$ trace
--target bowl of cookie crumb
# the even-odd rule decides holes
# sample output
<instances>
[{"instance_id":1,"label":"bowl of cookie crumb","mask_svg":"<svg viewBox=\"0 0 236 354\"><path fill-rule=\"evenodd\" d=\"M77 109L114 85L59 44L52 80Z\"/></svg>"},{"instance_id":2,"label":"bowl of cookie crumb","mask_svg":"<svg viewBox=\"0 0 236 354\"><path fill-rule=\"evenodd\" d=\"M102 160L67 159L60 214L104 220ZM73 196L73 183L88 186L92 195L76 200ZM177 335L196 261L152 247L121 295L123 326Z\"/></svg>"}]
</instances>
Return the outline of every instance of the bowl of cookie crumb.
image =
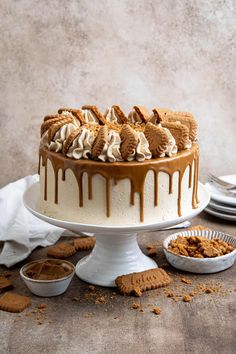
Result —
<instances>
[{"instance_id":1,"label":"bowl of cookie crumb","mask_svg":"<svg viewBox=\"0 0 236 354\"><path fill-rule=\"evenodd\" d=\"M190 230L186 231L180 232L171 235L166 238L163 243L163 250L167 260L172 266L180 270L200 274L206 274L220 272L230 267L234 264L236 257L236 237L218 231L206 230Z\"/></svg>"},{"instance_id":2,"label":"bowl of cookie crumb","mask_svg":"<svg viewBox=\"0 0 236 354\"><path fill-rule=\"evenodd\" d=\"M41 259L25 264L20 270L20 275L22 279L26 285L32 293L38 296L45 297L58 296L66 291L74 275L75 271L75 267L72 263L65 260L59 259Z\"/></svg>"}]
</instances>

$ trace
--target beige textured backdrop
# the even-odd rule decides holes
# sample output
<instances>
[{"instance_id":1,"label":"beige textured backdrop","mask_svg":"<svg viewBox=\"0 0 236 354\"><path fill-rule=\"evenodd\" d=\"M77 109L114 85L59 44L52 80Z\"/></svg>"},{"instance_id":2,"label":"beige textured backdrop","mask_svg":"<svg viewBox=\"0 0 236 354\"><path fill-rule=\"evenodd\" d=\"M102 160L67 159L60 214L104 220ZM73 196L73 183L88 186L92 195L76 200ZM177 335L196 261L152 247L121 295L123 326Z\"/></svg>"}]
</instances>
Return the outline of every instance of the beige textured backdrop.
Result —
<instances>
[{"instance_id":1,"label":"beige textured backdrop","mask_svg":"<svg viewBox=\"0 0 236 354\"><path fill-rule=\"evenodd\" d=\"M108 104L118 103L127 111L133 104L142 104L148 107L159 106L191 111L199 120L199 137L201 148L201 175L208 169L219 174L236 173L236 125L235 104L236 82L235 69L236 59L235 48L236 16L235 1L204 0L200 1L188 0L143 1L139 0L74 0L70 1L42 0L0 0L1 15L0 30L2 39L0 46L1 115L0 162L1 168L0 185L36 171L40 124L43 116L47 113L56 111L59 106L79 106L83 104L97 104L103 111Z\"/></svg>"}]
</instances>

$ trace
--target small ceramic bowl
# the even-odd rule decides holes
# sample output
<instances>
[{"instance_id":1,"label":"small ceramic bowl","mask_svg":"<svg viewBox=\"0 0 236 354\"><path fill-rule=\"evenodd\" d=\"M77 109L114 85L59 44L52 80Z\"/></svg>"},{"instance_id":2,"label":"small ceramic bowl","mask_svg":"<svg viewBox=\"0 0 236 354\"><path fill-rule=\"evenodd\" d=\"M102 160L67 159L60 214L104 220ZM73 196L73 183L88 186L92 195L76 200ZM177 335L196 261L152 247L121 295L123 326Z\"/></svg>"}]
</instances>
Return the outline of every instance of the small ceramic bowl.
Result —
<instances>
[{"instance_id":1,"label":"small ceramic bowl","mask_svg":"<svg viewBox=\"0 0 236 354\"><path fill-rule=\"evenodd\" d=\"M214 273L225 270L233 265L235 261L236 257L236 238L232 236L216 231L200 230L202 231L195 230L190 231L180 232L171 235L166 238L163 243L163 250L168 262L175 268L189 272L201 274ZM235 248L233 251L225 255L211 258L197 258L179 255L173 253L168 250L168 246L171 240L177 239L177 236L201 236L205 237L209 239L218 238L233 245Z\"/></svg>"},{"instance_id":2,"label":"small ceramic bowl","mask_svg":"<svg viewBox=\"0 0 236 354\"><path fill-rule=\"evenodd\" d=\"M30 278L26 275L26 271L34 264L44 261L49 261L53 259L41 259L41 260L30 262L23 266L20 270L20 275L22 279L26 285L32 293L38 296L45 297L50 297L60 295L66 291L74 275L75 271L75 266L69 262L64 260L60 260L56 259L57 263L62 265L66 268L72 271L68 275L62 278L57 279L53 280L39 280ZM52 260L55 261L55 259Z\"/></svg>"}]
</instances>

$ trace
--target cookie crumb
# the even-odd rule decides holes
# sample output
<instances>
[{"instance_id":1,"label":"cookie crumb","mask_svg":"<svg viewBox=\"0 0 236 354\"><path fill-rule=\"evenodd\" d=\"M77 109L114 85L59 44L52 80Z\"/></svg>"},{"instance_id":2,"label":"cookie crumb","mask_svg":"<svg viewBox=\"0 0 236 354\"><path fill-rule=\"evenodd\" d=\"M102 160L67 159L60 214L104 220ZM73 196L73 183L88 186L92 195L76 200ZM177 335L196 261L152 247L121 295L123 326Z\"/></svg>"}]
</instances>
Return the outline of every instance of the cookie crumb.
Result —
<instances>
[{"instance_id":1,"label":"cookie crumb","mask_svg":"<svg viewBox=\"0 0 236 354\"><path fill-rule=\"evenodd\" d=\"M100 296L95 299L95 304L105 304L107 301L105 297L106 296Z\"/></svg>"},{"instance_id":2,"label":"cookie crumb","mask_svg":"<svg viewBox=\"0 0 236 354\"><path fill-rule=\"evenodd\" d=\"M185 277L183 277L181 278L181 282L182 282L186 284L192 284L192 280L189 279Z\"/></svg>"},{"instance_id":3,"label":"cookie crumb","mask_svg":"<svg viewBox=\"0 0 236 354\"><path fill-rule=\"evenodd\" d=\"M186 302L190 302L191 300L191 296L187 295L186 294L183 298L183 301Z\"/></svg>"},{"instance_id":4,"label":"cookie crumb","mask_svg":"<svg viewBox=\"0 0 236 354\"><path fill-rule=\"evenodd\" d=\"M171 299L174 295L175 294L171 291L168 291L167 293L167 297L171 297Z\"/></svg>"},{"instance_id":5,"label":"cookie crumb","mask_svg":"<svg viewBox=\"0 0 236 354\"><path fill-rule=\"evenodd\" d=\"M131 307L133 309L139 309L140 308L140 304L138 303L133 303Z\"/></svg>"},{"instance_id":6,"label":"cookie crumb","mask_svg":"<svg viewBox=\"0 0 236 354\"><path fill-rule=\"evenodd\" d=\"M43 303L39 305L38 308L39 309L46 309L46 304Z\"/></svg>"},{"instance_id":7,"label":"cookie crumb","mask_svg":"<svg viewBox=\"0 0 236 354\"><path fill-rule=\"evenodd\" d=\"M133 291L134 295L138 297L141 297L142 295L142 290L141 292L140 288L134 288Z\"/></svg>"},{"instance_id":8,"label":"cookie crumb","mask_svg":"<svg viewBox=\"0 0 236 354\"><path fill-rule=\"evenodd\" d=\"M210 294L214 292L213 289L209 288L206 288L205 293Z\"/></svg>"},{"instance_id":9,"label":"cookie crumb","mask_svg":"<svg viewBox=\"0 0 236 354\"><path fill-rule=\"evenodd\" d=\"M156 307L151 311L156 315L160 315L161 311L162 310L158 307Z\"/></svg>"},{"instance_id":10,"label":"cookie crumb","mask_svg":"<svg viewBox=\"0 0 236 354\"><path fill-rule=\"evenodd\" d=\"M96 289L97 288L93 285L88 285L88 289L91 291L95 291Z\"/></svg>"}]
</instances>

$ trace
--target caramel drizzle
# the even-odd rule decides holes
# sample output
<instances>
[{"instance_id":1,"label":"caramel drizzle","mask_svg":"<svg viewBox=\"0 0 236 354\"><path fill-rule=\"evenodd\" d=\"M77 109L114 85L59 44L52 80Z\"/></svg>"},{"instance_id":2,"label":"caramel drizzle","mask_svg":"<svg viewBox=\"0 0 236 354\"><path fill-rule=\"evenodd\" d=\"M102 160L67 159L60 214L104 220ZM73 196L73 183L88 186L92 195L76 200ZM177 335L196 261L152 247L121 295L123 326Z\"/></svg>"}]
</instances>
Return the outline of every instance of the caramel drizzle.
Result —
<instances>
[{"instance_id":1,"label":"caramel drizzle","mask_svg":"<svg viewBox=\"0 0 236 354\"><path fill-rule=\"evenodd\" d=\"M182 180L185 170L189 165L189 189L192 184L192 170L194 165L193 187L192 196L192 208L197 208L198 199L197 195L198 191L198 147L196 143L190 150L184 150L173 156L168 158L160 158L149 160L139 163L137 161L127 162L106 163L89 160L75 160L65 157L61 154L52 152L44 148L40 148L40 158L45 169L44 192L44 199L47 200L47 160L50 159L55 175L55 192L54 200L57 205L58 201L58 171L62 169L62 180L65 181L65 171L70 168L74 174L78 184L79 190L79 206L83 208L83 174L88 173L88 199L92 201L92 179L94 175L99 174L105 178L106 184L106 216L110 217L110 181L114 180L116 185L118 180L129 178L131 185L130 204L135 205L135 193L139 193L140 215L140 221L144 222L144 184L147 173L151 170L154 172L154 206L158 206L158 172L166 172L169 176L169 193L173 193L173 174L177 171L179 176L178 181L178 216L182 215L181 207L182 185Z\"/></svg>"}]
</instances>

